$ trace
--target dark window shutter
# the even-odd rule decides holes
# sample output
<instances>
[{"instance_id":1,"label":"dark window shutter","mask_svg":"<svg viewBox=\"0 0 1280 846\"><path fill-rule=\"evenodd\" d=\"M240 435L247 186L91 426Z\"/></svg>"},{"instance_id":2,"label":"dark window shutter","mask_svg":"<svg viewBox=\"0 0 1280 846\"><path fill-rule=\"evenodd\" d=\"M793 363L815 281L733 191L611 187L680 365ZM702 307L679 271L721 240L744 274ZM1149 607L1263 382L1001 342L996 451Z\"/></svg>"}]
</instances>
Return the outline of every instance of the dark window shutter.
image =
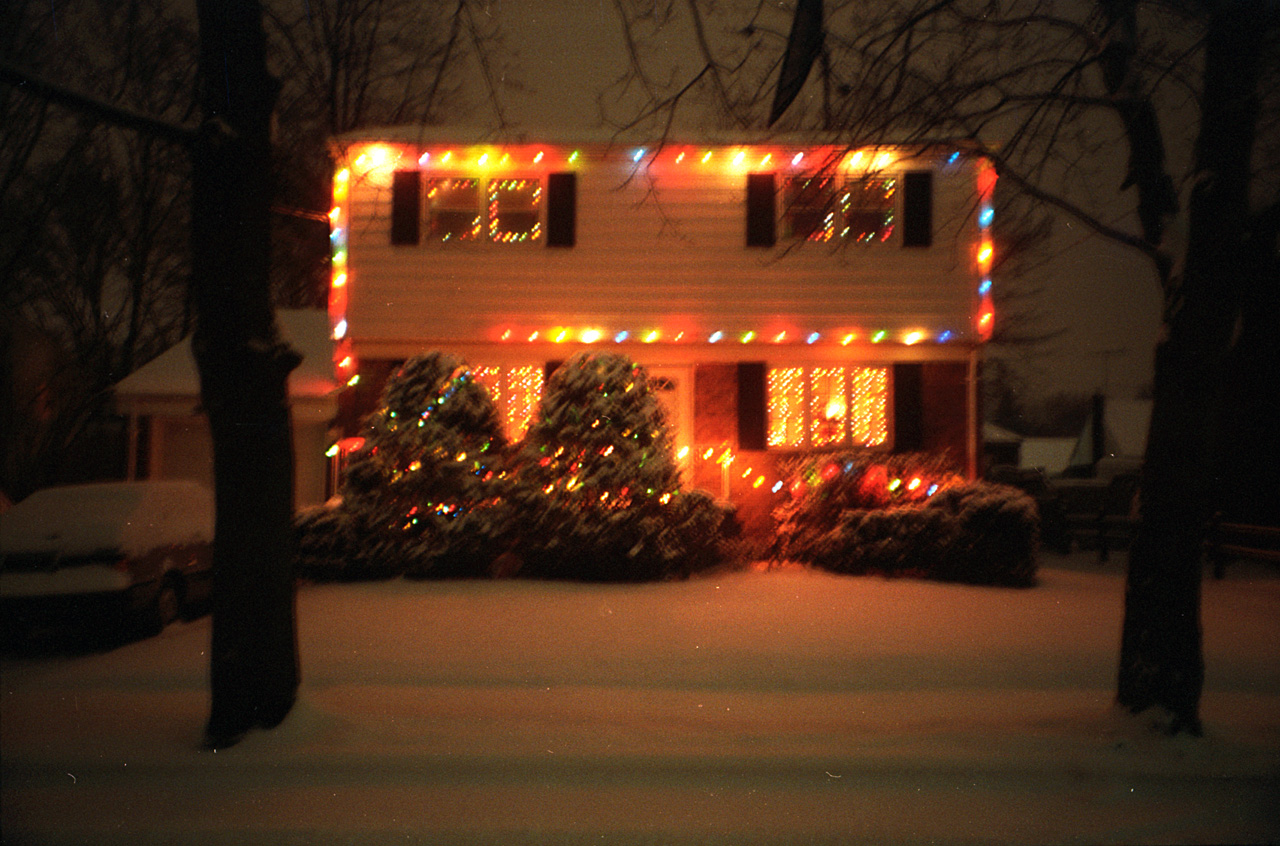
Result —
<instances>
[{"instance_id":1,"label":"dark window shutter","mask_svg":"<svg viewBox=\"0 0 1280 846\"><path fill-rule=\"evenodd\" d=\"M762 362L740 362L737 367L738 447L743 450L764 450L766 446L766 364Z\"/></svg>"},{"instance_id":2,"label":"dark window shutter","mask_svg":"<svg viewBox=\"0 0 1280 846\"><path fill-rule=\"evenodd\" d=\"M921 363L897 363L893 367L894 452L910 452L923 449L923 372Z\"/></svg>"},{"instance_id":3,"label":"dark window shutter","mask_svg":"<svg viewBox=\"0 0 1280 846\"><path fill-rule=\"evenodd\" d=\"M932 208L933 192L933 171L911 171L904 174L903 191L903 247L929 247L932 242L933 220Z\"/></svg>"},{"instance_id":4,"label":"dark window shutter","mask_svg":"<svg viewBox=\"0 0 1280 846\"><path fill-rule=\"evenodd\" d=\"M414 245L420 243L421 221L421 172L416 170L397 171L393 174L392 193L391 242L394 245Z\"/></svg>"},{"instance_id":5,"label":"dark window shutter","mask_svg":"<svg viewBox=\"0 0 1280 846\"><path fill-rule=\"evenodd\" d=\"M576 174L571 172L564 173L552 173L548 175L547 210L547 247L573 247L576 243Z\"/></svg>"},{"instance_id":6,"label":"dark window shutter","mask_svg":"<svg viewBox=\"0 0 1280 846\"><path fill-rule=\"evenodd\" d=\"M747 177L746 245L750 247L773 247L776 243L775 184L775 177L773 173L753 173Z\"/></svg>"}]
</instances>

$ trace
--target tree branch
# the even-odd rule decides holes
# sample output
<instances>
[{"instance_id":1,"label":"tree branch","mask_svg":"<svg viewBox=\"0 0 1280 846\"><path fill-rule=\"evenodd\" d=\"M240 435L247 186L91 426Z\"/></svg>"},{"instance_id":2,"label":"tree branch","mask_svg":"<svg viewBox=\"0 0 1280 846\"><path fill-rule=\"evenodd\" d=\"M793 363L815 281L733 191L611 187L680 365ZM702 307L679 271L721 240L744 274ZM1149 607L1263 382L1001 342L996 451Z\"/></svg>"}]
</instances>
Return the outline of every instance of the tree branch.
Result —
<instances>
[{"instance_id":1,"label":"tree branch","mask_svg":"<svg viewBox=\"0 0 1280 846\"><path fill-rule=\"evenodd\" d=\"M25 69L0 61L0 82L45 98L51 102L90 115L113 125L141 132L186 146L191 144L196 138L196 130L161 120L146 114L92 97L49 81Z\"/></svg>"}]
</instances>

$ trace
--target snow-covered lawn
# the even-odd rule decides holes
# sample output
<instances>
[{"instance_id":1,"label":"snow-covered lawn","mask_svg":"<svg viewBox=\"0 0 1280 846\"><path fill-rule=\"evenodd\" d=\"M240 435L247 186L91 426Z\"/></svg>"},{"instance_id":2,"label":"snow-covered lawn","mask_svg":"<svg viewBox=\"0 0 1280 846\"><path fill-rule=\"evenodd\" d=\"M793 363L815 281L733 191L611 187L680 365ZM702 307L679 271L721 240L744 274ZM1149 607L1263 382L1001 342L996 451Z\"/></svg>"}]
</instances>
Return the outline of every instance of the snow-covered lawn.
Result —
<instances>
[{"instance_id":1,"label":"snow-covered lawn","mask_svg":"<svg viewBox=\"0 0 1280 846\"><path fill-rule=\"evenodd\" d=\"M217 754L197 750L207 706L207 618L101 655L4 658L0 711L3 843L360 844L685 843L1115 843L1280 842L1280 574L1241 567L1203 590L1207 672L1204 739L1160 739L1111 709L1124 586L1116 564L1102 569L1084 557L1045 557L1040 586L1023 591L779 570L637 586L597 586L519 581L464 583L403 582L303 587L298 598L304 681L298 706L282 726Z\"/></svg>"}]
</instances>

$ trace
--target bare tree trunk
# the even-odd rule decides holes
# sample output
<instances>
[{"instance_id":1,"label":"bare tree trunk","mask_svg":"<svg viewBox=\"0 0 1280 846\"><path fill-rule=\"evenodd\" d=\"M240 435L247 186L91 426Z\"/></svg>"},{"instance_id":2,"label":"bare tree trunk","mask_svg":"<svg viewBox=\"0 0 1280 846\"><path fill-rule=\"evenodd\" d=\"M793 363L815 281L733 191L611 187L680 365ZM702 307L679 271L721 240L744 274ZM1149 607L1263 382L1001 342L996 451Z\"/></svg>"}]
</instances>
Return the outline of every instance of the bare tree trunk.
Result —
<instances>
[{"instance_id":1,"label":"bare tree trunk","mask_svg":"<svg viewBox=\"0 0 1280 846\"><path fill-rule=\"evenodd\" d=\"M1224 3L1211 14L1206 45L1202 121L1196 152L1197 179L1191 199L1186 258L1179 283L1166 289L1165 333L1156 350L1153 410L1142 482L1141 524L1130 554L1117 693L1117 703L1135 713L1158 707L1170 712L1169 732L1200 733L1199 705L1204 675L1200 613L1201 554L1212 499L1218 418L1225 364L1240 311L1241 281L1247 274L1245 242L1249 232L1248 194L1251 152L1256 132L1258 69L1265 28L1255 17L1256 3Z\"/></svg>"},{"instance_id":2,"label":"bare tree trunk","mask_svg":"<svg viewBox=\"0 0 1280 846\"><path fill-rule=\"evenodd\" d=\"M210 715L205 743L214 748L232 745L251 727L275 727L291 710L299 680L292 564L293 461L287 391L288 374L300 359L279 339L269 298L270 122L278 85L267 71L260 4L254 0L198 0L200 34L199 81L204 120L193 154L193 295L197 316L194 349L200 374L202 399L211 427L214 446L216 512Z\"/></svg>"}]
</instances>

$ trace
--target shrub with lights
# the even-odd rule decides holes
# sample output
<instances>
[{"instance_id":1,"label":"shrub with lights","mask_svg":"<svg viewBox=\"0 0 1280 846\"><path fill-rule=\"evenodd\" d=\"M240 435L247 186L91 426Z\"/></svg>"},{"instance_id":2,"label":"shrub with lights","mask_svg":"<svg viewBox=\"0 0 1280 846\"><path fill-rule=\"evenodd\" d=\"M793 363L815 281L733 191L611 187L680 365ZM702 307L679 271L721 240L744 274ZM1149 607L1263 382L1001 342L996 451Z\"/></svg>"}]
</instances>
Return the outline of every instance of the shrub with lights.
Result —
<instances>
[{"instance_id":1,"label":"shrub with lights","mask_svg":"<svg viewBox=\"0 0 1280 846\"><path fill-rule=\"evenodd\" d=\"M547 383L538 412L520 448L508 506L520 531L516 547L527 576L613 581L636 581L678 577L714 564L726 511L704 493L682 491L679 469L660 401L651 390L644 370L624 356L581 352L557 369Z\"/></svg>"},{"instance_id":2,"label":"shrub with lights","mask_svg":"<svg viewBox=\"0 0 1280 846\"><path fill-rule=\"evenodd\" d=\"M506 519L500 508L504 442L500 419L489 394L460 359L438 351L409 360L387 381L380 408L366 420L365 443L352 457L343 481L343 510L360 540L353 565L370 574L402 573L412 577L446 577L484 575L504 547Z\"/></svg>"},{"instance_id":3,"label":"shrub with lights","mask_svg":"<svg viewBox=\"0 0 1280 846\"><path fill-rule=\"evenodd\" d=\"M1023 586L1035 583L1038 517L1034 500L1016 488L963 480L942 458L917 455L870 456L865 454L822 454L800 458L791 469L790 501L777 509L778 533L774 557L800 561L837 572L864 574L907 575L978 584Z\"/></svg>"}]
</instances>

